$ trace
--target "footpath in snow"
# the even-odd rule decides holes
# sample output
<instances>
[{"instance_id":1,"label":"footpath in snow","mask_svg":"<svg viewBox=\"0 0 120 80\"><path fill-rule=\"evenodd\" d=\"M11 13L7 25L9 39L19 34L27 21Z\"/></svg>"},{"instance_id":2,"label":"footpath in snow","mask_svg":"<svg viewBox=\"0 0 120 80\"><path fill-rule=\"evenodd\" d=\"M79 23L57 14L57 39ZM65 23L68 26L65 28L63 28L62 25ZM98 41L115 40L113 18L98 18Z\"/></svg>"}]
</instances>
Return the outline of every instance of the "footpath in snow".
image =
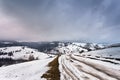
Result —
<instances>
[{"instance_id":1,"label":"footpath in snow","mask_svg":"<svg viewBox=\"0 0 120 80\"><path fill-rule=\"evenodd\" d=\"M120 80L120 65L118 65L111 63L98 60L91 59L89 58L83 57L79 55L69 54L71 55L62 55L59 59L59 69L61 73L61 80Z\"/></svg>"}]
</instances>

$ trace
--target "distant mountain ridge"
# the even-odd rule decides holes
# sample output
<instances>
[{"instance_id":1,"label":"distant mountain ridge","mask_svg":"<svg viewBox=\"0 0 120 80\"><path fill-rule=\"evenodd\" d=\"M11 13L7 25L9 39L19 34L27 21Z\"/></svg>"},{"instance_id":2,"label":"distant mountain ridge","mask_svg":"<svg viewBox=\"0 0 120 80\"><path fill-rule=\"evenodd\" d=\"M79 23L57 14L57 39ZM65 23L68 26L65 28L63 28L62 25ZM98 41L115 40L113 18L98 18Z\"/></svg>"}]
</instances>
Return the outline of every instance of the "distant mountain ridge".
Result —
<instances>
[{"instance_id":1,"label":"distant mountain ridge","mask_svg":"<svg viewBox=\"0 0 120 80\"><path fill-rule=\"evenodd\" d=\"M104 48L105 46L106 45L91 43L86 43L72 42L61 42L57 41L51 42L24 42L10 41L0 41L0 48L5 47L20 46L26 46L31 48L36 49L41 52L49 53L53 53L53 50L55 54L58 53L59 52L60 53L64 53L58 50L62 49L60 48L64 48L65 50L65 47L67 51L68 47L70 48L70 45L72 48L72 45L75 49L75 46L78 50L80 48L84 49L78 52L81 52L88 51ZM59 51L57 52L55 53L55 51Z\"/></svg>"},{"instance_id":2,"label":"distant mountain ridge","mask_svg":"<svg viewBox=\"0 0 120 80\"><path fill-rule=\"evenodd\" d=\"M74 49L76 47L77 48L81 48L84 50L78 52L80 52L86 51L87 50L88 51L95 50L103 48L118 47L120 47L120 43L109 45L100 44L92 43L88 43L74 42L62 42L58 41L48 42L23 42L11 41L7 40L3 41L5 40L0 40L0 48L4 47L19 46L26 46L31 48L36 49L41 52L49 53L53 53L54 50L54 54L56 50L57 51L61 53L64 53L59 50L62 48L64 48L65 49L66 47L66 50L71 47L74 46Z\"/></svg>"},{"instance_id":3,"label":"distant mountain ridge","mask_svg":"<svg viewBox=\"0 0 120 80\"><path fill-rule=\"evenodd\" d=\"M68 43L61 43L63 42L59 43L59 45L50 51L51 55L52 53L55 54L59 53L62 54L66 54L77 53L81 53L91 51L100 49L104 49L105 47L105 45L92 43L80 43L76 42Z\"/></svg>"}]
</instances>

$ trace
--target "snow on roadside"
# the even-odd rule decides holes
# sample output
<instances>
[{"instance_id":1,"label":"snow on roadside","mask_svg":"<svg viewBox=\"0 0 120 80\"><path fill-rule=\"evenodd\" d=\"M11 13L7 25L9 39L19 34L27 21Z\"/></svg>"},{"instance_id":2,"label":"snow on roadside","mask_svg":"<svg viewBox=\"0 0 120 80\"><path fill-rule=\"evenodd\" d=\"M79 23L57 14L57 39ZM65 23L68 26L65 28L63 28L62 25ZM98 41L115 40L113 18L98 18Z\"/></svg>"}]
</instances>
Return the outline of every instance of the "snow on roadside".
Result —
<instances>
[{"instance_id":1,"label":"snow on roadside","mask_svg":"<svg viewBox=\"0 0 120 80\"><path fill-rule=\"evenodd\" d=\"M47 58L49 59L39 60L28 62L18 64L12 65L5 67L1 67L0 70L0 80L44 80L46 79L41 79L41 76L50 68L46 66L48 65L47 64L53 60L55 58Z\"/></svg>"}]
</instances>

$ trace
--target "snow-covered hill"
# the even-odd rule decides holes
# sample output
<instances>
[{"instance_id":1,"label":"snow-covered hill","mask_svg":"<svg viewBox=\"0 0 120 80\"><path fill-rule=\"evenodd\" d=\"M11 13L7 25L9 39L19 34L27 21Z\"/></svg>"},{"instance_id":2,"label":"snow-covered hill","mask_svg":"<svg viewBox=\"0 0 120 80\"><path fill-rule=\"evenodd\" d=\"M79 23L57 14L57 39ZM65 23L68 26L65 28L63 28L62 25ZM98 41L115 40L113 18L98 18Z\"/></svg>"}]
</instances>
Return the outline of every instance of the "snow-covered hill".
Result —
<instances>
[{"instance_id":1,"label":"snow-covered hill","mask_svg":"<svg viewBox=\"0 0 120 80\"><path fill-rule=\"evenodd\" d=\"M0 48L0 58L11 58L15 60L21 59L24 60L29 60L30 58L39 59L44 59L49 57L47 54L40 52L35 49L33 49L23 46L16 46L12 47L8 47Z\"/></svg>"},{"instance_id":2,"label":"snow-covered hill","mask_svg":"<svg viewBox=\"0 0 120 80\"><path fill-rule=\"evenodd\" d=\"M53 69L54 71L53 67L49 68L48 65L51 61L55 65L54 59L56 58L54 57L49 57L53 55L50 54L61 54L58 59L59 62L60 80L120 80L120 47L109 47L109 48L101 44L85 43L73 43L75 42L69 43L60 43L59 41L58 46L57 46L53 48L46 50L47 54L42 52L40 52L36 49L29 48L24 46L18 46L6 47L0 48L0 57L1 61L3 58L5 59L22 60L28 60L26 61L32 60L36 60L34 61L27 62L16 64L10 65L8 66L0 67L0 80L48 80L40 77L44 75L48 70L48 73L50 69ZM8 60L7 60L8 62L10 61ZM52 79L55 80L57 79Z\"/></svg>"},{"instance_id":3,"label":"snow-covered hill","mask_svg":"<svg viewBox=\"0 0 120 80\"><path fill-rule=\"evenodd\" d=\"M38 60L34 61L26 62L18 64L16 64L4 67L0 67L0 80L44 80L46 79L42 79L41 76L50 68L47 66L49 62L50 62L55 58L49 58L47 59Z\"/></svg>"},{"instance_id":4,"label":"snow-covered hill","mask_svg":"<svg viewBox=\"0 0 120 80\"><path fill-rule=\"evenodd\" d=\"M49 54L49 55L45 53L41 52L38 51L38 50L30 48L23 46L15 46L11 47L6 47L0 48L0 66L8 65L13 64L24 62L28 61L37 60L44 59L54 56L54 55Z\"/></svg>"},{"instance_id":5,"label":"snow-covered hill","mask_svg":"<svg viewBox=\"0 0 120 80\"><path fill-rule=\"evenodd\" d=\"M89 43L78 43L75 42L71 43L59 43L58 47L56 47L49 52L55 54L61 53L59 54L66 54L77 53L81 53L91 51L105 48L105 46L101 44Z\"/></svg>"},{"instance_id":6,"label":"snow-covered hill","mask_svg":"<svg viewBox=\"0 0 120 80\"><path fill-rule=\"evenodd\" d=\"M96 50L107 47L108 46L106 46L102 44L92 43L88 43L74 42L61 42L57 41L51 42L24 42L10 41L0 41L0 46L1 48L4 47L20 46L25 46L35 49L39 50L41 52L46 53L59 54L59 53L63 54L72 52L76 52L80 53L93 50Z\"/></svg>"},{"instance_id":7,"label":"snow-covered hill","mask_svg":"<svg viewBox=\"0 0 120 80\"><path fill-rule=\"evenodd\" d=\"M91 57L89 56L93 57L106 58L112 58L117 59L115 58L120 58L120 47L115 47L111 48L107 48L102 50L99 50L88 52L83 53L80 55L84 56L88 56Z\"/></svg>"}]
</instances>

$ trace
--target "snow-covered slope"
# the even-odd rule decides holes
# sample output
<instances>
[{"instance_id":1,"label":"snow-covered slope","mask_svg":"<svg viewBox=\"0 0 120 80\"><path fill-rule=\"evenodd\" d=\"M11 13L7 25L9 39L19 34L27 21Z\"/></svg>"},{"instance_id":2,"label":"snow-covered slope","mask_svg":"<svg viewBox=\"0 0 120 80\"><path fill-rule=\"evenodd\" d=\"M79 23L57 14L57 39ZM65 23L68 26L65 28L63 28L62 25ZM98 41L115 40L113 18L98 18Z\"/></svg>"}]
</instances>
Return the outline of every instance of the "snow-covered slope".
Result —
<instances>
[{"instance_id":1,"label":"snow-covered slope","mask_svg":"<svg viewBox=\"0 0 120 80\"><path fill-rule=\"evenodd\" d=\"M48 65L48 63L52 61L54 58L47 58L49 59L37 60L28 62L17 64L4 67L0 67L0 80L44 80L46 79L41 79L41 76L50 68L46 66Z\"/></svg>"},{"instance_id":2,"label":"snow-covered slope","mask_svg":"<svg viewBox=\"0 0 120 80\"><path fill-rule=\"evenodd\" d=\"M57 54L59 53L64 54L78 53L81 53L95 50L100 49L106 48L105 47L105 46L101 44L97 44L93 43L95 44L91 43L78 43L74 42L72 43L59 43L59 45L60 46L56 47L50 51L50 53Z\"/></svg>"},{"instance_id":3,"label":"snow-covered slope","mask_svg":"<svg viewBox=\"0 0 120 80\"><path fill-rule=\"evenodd\" d=\"M60 56L59 61L59 69L61 73L61 80L120 80L120 61L119 61L112 59L95 58L92 58L92 55L91 57L83 56L80 54L67 54ZM94 51L90 51L92 52L88 52L92 54L93 53L94 55Z\"/></svg>"},{"instance_id":4,"label":"snow-covered slope","mask_svg":"<svg viewBox=\"0 0 120 80\"><path fill-rule=\"evenodd\" d=\"M29 60L30 58L35 59L44 59L50 57L46 54L38 51L37 50L22 46L15 46L13 47L8 47L0 48L0 58L10 58L16 60L20 59L25 60Z\"/></svg>"},{"instance_id":5,"label":"snow-covered slope","mask_svg":"<svg viewBox=\"0 0 120 80\"><path fill-rule=\"evenodd\" d=\"M101 50L91 51L92 52L87 52L80 54L83 56L87 56L98 57L111 58L120 58L120 47L112 47L114 48L109 48Z\"/></svg>"},{"instance_id":6,"label":"snow-covered slope","mask_svg":"<svg viewBox=\"0 0 120 80\"><path fill-rule=\"evenodd\" d=\"M58 60L59 60L59 64L60 78L62 80L120 80L120 47L115 47L103 49L105 48L105 46L100 44L84 43L58 43L60 44L49 52L50 53L59 54L59 53L64 54L60 56ZM41 76L49 69L46 65L50 62L53 61L54 57L52 58L50 58L47 54L37 51L37 50L26 47L18 46L20 47L10 47L0 48L0 58L5 58L20 59L29 60L32 55L35 59L39 59L41 60L37 60L23 63L11 65L11 66L0 67L0 80L47 80L45 79L41 79ZM52 54L48 54L50 55Z\"/></svg>"}]
</instances>

